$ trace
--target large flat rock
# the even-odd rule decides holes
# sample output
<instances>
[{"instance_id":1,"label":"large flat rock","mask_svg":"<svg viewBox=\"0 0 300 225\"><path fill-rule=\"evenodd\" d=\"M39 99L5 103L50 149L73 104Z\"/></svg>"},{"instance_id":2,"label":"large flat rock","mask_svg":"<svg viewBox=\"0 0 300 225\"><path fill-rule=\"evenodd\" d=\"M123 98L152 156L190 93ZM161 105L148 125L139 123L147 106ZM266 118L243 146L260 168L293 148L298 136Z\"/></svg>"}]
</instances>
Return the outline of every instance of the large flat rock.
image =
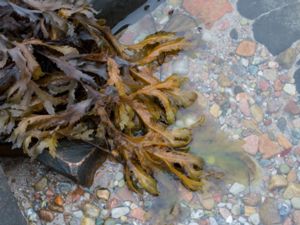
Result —
<instances>
[{"instance_id":1,"label":"large flat rock","mask_svg":"<svg viewBox=\"0 0 300 225\"><path fill-rule=\"evenodd\" d=\"M0 224L7 225L25 225L27 224L25 219L22 214L17 204L17 202L12 193L8 184L7 185L7 180L1 166L0 167Z\"/></svg>"},{"instance_id":2,"label":"large flat rock","mask_svg":"<svg viewBox=\"0 0 300 225\"><path fill-rule=\"evenodd\" d=\"M241 15L249 19L254 20L253 27L254 37L257 41L266 46L273 55L277 55L289 48L293 43L300 39L300 0L250 0L239 0L237 4L237 8Z\"/></svg>"}]
</instances>

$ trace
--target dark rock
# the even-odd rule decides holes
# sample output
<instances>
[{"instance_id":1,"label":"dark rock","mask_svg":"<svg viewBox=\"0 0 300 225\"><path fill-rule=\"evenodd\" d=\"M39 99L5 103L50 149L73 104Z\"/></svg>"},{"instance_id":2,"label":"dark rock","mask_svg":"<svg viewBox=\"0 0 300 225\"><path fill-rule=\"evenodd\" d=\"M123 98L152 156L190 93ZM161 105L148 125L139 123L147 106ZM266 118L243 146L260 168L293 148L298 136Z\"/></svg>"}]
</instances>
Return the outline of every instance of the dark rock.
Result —
<instances>
[{"instance_id":1,"label":"dark rock","mask_svg":"<svg viewBox=\"0 0 300 225\"><path fill-rule=\"evenodd\" d=\"M280 117L277 122L276 124L277 126L280 130L280 131L284 132L285 128L286 130L287 125L287 121L284 117Z\"/></svg>"},{"instance_id":2,"label":"dark rock","mask_svg":"<svg viewBox=\"0 0 300 225\"><path fill-rule=\"evenodd\" d=\"M55 159L45 150L38 158L39 161L55 170L60 173L64 174L74 180L78 183L85 186L89 186L92 184L95 172L106 159L107 153L103 152L96 148L91 145L81 142L62 140L57 150L57 154Z\"/></svg>"},{"instance_id":3,"label":"dark rock","mask_svg":"<svg viewBox=\"0 0 300 225\"><path fill-rule=\"evenodd\" d=\"M300 66L300 60L298 60L296 64L299 66Z\"/></svg>"},{"instance_id":4,"label":"dark rock","mask_svg":"<svg viewBox=\"0 0 300 225\"><path fill-rule=\"evenodd\" d=\"M297 0L284 0L280 1L276 0L255 0L251 1L245 0L239 0L237 7L242 16L251 19L255 19L253 26L254 36L256 40L266 46L270 52L274 55L276 55L284 51L289 48L292 44L300 38L300 24L295 21L300 21L300 2Z\"/></svg>"},{"instance_id":5,"label":"dark rock","mask_svg":"<svg viewBox=\"0 0 300 225\"><path fill-rule=\"evenodd\" d=\"M0 168L0 213L1 221L0 223L4 225L25 225L27 224L17 204L16 200L11 192L3 171L1 167Z\"/></svg>"},{"instance_id":6,"label":"dark rock","mask_svg":"<svg viewBox=\"0 0 300 225\"><path fill-rule=\"evenodd\" d=\"M100 12L99 17L108 19L108 25L112 27L113 26L121 20L123 19L133 11L145 3L148 0L129 0L125 1L111 0L103 0L99 1L95 0L92 0L93 5L96 10L100 10Z\"/></svg>"},{"instance_id":7,"label":"dark rock","mask_svg":"<svg viewBox=\"0 0 300 225\"><path fill-rule=\"evenodd\" d=\"M238 38L238 33L236 29L232 29L230 33L230 37L234 40L237 40Z\"/></svg>"},{"instance_id":8,"label":"dark rock","mask_svg":"<svg viewBox=\"0 0 300 225\"><path fill-rule=\"evenodd\" d=\"M298 69L294 74L294 76L296 87L297 92L300 93L300 69Z\"/></svg>"},{"instance_id":9,"label":"dark rock","mask_svg":"<svg viewBox=\"0 0 300 225\"><path fill-rule=\"evenodd\" d=\"M41 155L38 156L38 160L45 165L50 167L54 170L72 179L76 182L80 184L85 186L89 186L92 184L95 172L102 164L106 159L107 153L100 150L89 144L82 142L78 141L74 141L62 140L58 145L56 158L54 158L50 155L48 151L44 151ZM9 156L9 151L13 151L20 152L17 154L21 155L22 151L20 150L12 150L9 144L4 144L0 142L1 156Z\"/></svg>"},{"instance_id":10,"label":"dark rock","mask_svg":"<svg viewBox=\"0 0 300 225\"><path fill-rule=\"evenodd\" d=\"M261 15L277 8L279 8L292 3L297 2L297 0L279 0L281 1L275 0L250 0L252 1L246 0L239 0L237 4L237 8L241 15L249 19L254 19Z\"/></svg>"},{"instance_id":11,"label":"dark rock","mask_svg":"<svg viewBox=\"0 0 300 225\"><path fill-rule=\"evenodd\" d=\"M237 86L235 86L234 89L234 94L236 95L243 92L245 91L241 88L243 87Z\"/></svg>"}]
</instances>

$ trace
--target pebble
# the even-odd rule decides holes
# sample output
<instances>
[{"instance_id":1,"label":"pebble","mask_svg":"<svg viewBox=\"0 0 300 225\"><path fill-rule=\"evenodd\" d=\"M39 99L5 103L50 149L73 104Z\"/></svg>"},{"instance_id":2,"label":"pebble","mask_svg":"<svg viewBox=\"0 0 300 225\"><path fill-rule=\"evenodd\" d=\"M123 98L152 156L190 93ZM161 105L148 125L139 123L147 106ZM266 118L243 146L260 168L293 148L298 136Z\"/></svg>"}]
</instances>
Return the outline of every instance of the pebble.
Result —
<instances>
[{"instance_id":1,"label":"pebble","mask_svg":"<svg viewBox=\"0 0 300 225\"><path fill-rule=\"evenodd\" d=\"M280 204L279 202L278 208L279 214L281 217L285 217L288 216L291 210L291 208L290 204L289 204L285 202L281 202Z\"/></svg>"},{"instance_id":2,"label":"pebble","mask_svg":"<svg viewBox=\"0 0 300 225\"><path fill-rule=\"evenodd\" d=\"M238 33L236 29L232 29L230 32L230 36L233 40L237 40L238 38Z\"/></svg>"},{"instance_id":3,"label":"pebble","mask_svg":"<svg viewBox=\"0 0 300 225\"><path fill-rule=\"evenodd\" d=\"M286 180L285 176L281 175L273 175L270 180L269 185L269 190L275 190L273 189L283 188L287 186L288 185L287 178Z\"/></svg>"},{"instance_id":4,"label":"pebble","mask_svg":"<svg viewBox=\"0 0 300 225\"><path fill-rule=\"evenodd\" d=\"M59 191L63 193L67 193L71 191L72 189L72 184L70 183L64 182L60 182L60 184L59 182L57 186L59 190Z\"/></svg>"},{"instance_id":5,"label":"pebble","mask_svg":"<svg viewBox=\"0 0 300 225\"><path fill-rule=\"evenodd\" d=\"M92 204L88 203L83 207L83 211L85 215L86 216L92 218L96 218L98 217L100 213L100 209L96 206Z\"/></svg>"},{"instance_id":6,"label":"pebble","mask_svg":"<svg viewBox=\"0 0 300 225\"><path fill-rule=\"evenodd\" d=\"M246 190L245 186L239 183L234 183L231 187L229 191L231 194L236 195L240 194L241 193Z\"/></svg>"},{"instance_id":7,"label":"pebble","mask_svg":"<svg viewBox=\"0 0 300 225\"><path fill-rule=\"evenodd\" d=\"M247 206L247 204L244 208L244 214L245 216L249 216L255 213L256 213L256 207L251 206Z\"/></svg>"},{"instance_id":8,"label":"pebble","mask_svg":"<svg viewBox=\"0 0 300 225\"><path fill-rule=\"evenodd\" d=\"M227 208L219 208L219 211L222 217L225 219L226 223L227 223L231 224L233 220L233 218L230 212Z\"/></svg>"},{"instance_id":9,"label":"pebble","mask_svg":"<svg viewBox=\"0 0 300 225\"><path fill-rule=\"evenodd\" d=\"M115 179L119 181L120 180L124 178L124 174L121 172L117 172L115 176Z\"/></svg>"},{"instance_id":10,"label":"pebble","mask_svg":"<svg viewBox=\"0 0 300 225\"><path fill-rule=\"evenodd\" d=\"M255 104L253 105L252 105L250 109L252 114L254 118L259 124L260 121L261 123L264 117L264 115L260 107Z\"/></svg>"},{"instance_id":11,"label":"pebble","mask_svg":"<svg viewBox=\"0 0 300 225\"><path fill-rule=\"evenodd\" d=\"M222 112L219 105L217 104L213 104L211 108L210 109L210 113L216 118L218 118L222 113Z\"/></svg>"},{"instance_id":12,"label":"pebble","mask_svg":"<svg viewBox=\"0 0 300 225\"><path fill-rule=\"evenodd\" d=\"M54 200L54 203L59 206L63 206L64 202L63 198L59 195L57 195Z\"/></svg>"},{"instance_id":13,"label":"pebble","mask_svg":"<svg viewBox=\"0 0 300 225\"><path fill-rule=\"evenodd\" d=\"M81 221L81 225L95 225L95 219L88 217L83 217Z\"/></svg>"},{"instance_id":14,"label":"pebble","mask_svg":"<svg viewBox=\"0 0 300 225\"><path fill-rule=\"evenodd\" d=\"M127 207L116 207L118 208L113 208L111 212L112 219L113 218L120 218L122 216L126 216L130 211L131 210Z\"/></svg>"},{"instance_id":15,"label":"pebble","mask_svg":"<svg viewBox=\"0 0 300 225\"><path fill-rule=\"evenodd\" d=\"M300 184L294 183L290 183L286 189L283 195L284 198L286 199L290 199L294 197L300 197Z\"/></svg>"},{"instance_id":16,"label":"pebble","mask_svg":"<svg viewBox=\"0 0 300 225\"><path fill-rule=\"evenodd\" d=\"M270 158L276 155L280 152L280 149L278 144L270 140L267 134L263 134L260 136L259 145L259 150L263 155L264 158Z\"/></svg>"},{"instance_id":17,"label":"pebble","mask_svg":"<svg viewBox=\"0 0 300 225\"><path fill-rule=\"evenodd\" d=\"M247 70L248 70L249 74L254 75L256 75L258 72L259 68L258 67L254 65L250 65Z\"/></svg>"},{"instance_id":18,"label":"pebble","mask_svg":"<svg viewBox=\"0 0 300 225\"><path fill-rule=\"evenodd\" d=\"M43 191L47 186L48 182L47 178L44 177L42 178L34 185L34 189L37 191Z\"/></svg>"},{"instance_id":19,"label":"pebble","mask_svg":"<svg viewBox=\"0 0 300 225\"><path fill-rule=\"evenodd\" d=\"M236 54L240 56L247 57L253 56L255 54L256 48L256 43L254 41L248 40L244 40L240 42L236 50Z\"/></svg>"},{"instance_id":20,"label":"pebble","mask_svg":"<svg viewBox=\"0 0 300 225\"><path fill-rule=\"evenodd\" d=\"M279 166L279 170L281 174L288 174L290 170L290 167L286 164L282 164Z\"/></svg>"},{"instance_id":21,"label":"pebble","mask_svg":"<svg viewBox=\"0 0 300 225\"><path fill-rule=\"evenodd\" d=\"M240 204L236 204L232 206L231 213L235 216L239 216L241 213L241 205Z\"/></svg>"},{"instance_id":22,"label":"pebble","mask_svg":"<svg viewBox=\"0 0 300 225\"><path fill-rule=\"evenodd\" d=\"M255 225L259 225L260 223L260 218L258 213L253 213L255 214L250 215L248 219L251 224Z\"/></svg>"},{"instance_id":23,"label":"pebble","mask_svg":"<svg viewBox=\"0 0 300 225\"><path fill-rule=\"evenodd\" d=\"M97 195L98 199L102 199L106 201L109 199L110 195L110 191L106 189L98 189L96 192L96 197Z\"/></svg>"},{"instance_id":24,"label":"pebble","mask_svg":"<svg viewBox=\"0 0 300 225\"><path fill-rule=\"evenodd\" d=\"M281 131L283 132L283 130L284 132L287 126L287 121L284 117L280 117L277 121L276 126L277 124L277 126L280 130Z\"/></svg>"},{"instance_id":25,"label":"pebble","mask_svg":"<svg viewBox=\"0 0 300 225\"><path fill-rule=\"evenodd\" d=\"M277 71L274 69L267 69L263 71L263 76L267 79L271 81L275 81L277 78Z\"/></svg>"},{"instance_id":26,"label":"pebble","mask_svg":"<svg viewBox=\"0 0 300 225\"><path fill-rule=\"evenodd\" d=\"M54 219L54 215L51 211L43 209L39 211L38 214L41 219L47 222L52 222Z\"/></svg>"},{"instance_id":27,"label":"pebble","mask_svg":"<svg viewBox=\"0 0 300 225\"><path fill-rule=\"evenodd\" d=\"M285 84L283 88L284 91L288 94L294 96L292 95L296 95L296 86L293 84Z\"/></svg>"},{"instance_id":28,"label":"pebble","mask_svg":"<svg viewBox=\"0 0 300 225\"><path fill-rule=\"evenodd\" d=\"M252 155L255 155L256 154L258 150L259 138L257 135L251 135L249 136L245 138L244 137L245 144L243 146L244 151Z\"/></svg>"},{"instance_id":29,"label":"pebble","mask_svg":"<svg viewBox=\"0 0 300 225\"><path fill-rule=\"evenodd\" d=\"M294 209L300 209L300 197L294 197L291 199L291 203Z\"/></svg>"}]
</instances>

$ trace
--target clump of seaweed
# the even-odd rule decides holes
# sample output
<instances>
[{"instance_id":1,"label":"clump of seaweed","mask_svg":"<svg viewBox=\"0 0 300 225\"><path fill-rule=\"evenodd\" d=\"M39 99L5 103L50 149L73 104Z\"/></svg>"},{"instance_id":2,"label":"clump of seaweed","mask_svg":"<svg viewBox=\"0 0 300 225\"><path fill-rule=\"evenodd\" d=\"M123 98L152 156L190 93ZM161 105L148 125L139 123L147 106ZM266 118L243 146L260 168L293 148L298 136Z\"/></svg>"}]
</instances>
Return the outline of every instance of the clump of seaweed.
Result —
<instances>
[{"instance_id":1,"label":"clump of seaweed","mask_svg":"<svg viewBox=\"0 0 300 225\"><path fill-rule=\"evenodd\" d=\"M0 135L2 140L12 143L14 148L22 148L24 152L34 159L43 151L48 150L54 158L59 140L65 138L86 141L111 154L124 165L124 171L127 184L134 191L139 192L143 189L154 195L158 194L157 183L153 176L155 168L164 169L176 175L186 187L192 190L198 190L202 188L203 160L186 152L191 139L191 128L169 128L175 122L178 109L189 106L198 98L195 92L182 90L181 87L186 79L174 74L162 82L153 75L155 68L169 55L175 54L188 45L185 39L170 32L159 32L149 36L139 43L132 45L123 45L112 35L109 28L105 26L105 21L95 17L97 12L83 1L72 2L65 0L46 1L30 0L7 0L0 3Z\"/></svg>"}]
</instances>

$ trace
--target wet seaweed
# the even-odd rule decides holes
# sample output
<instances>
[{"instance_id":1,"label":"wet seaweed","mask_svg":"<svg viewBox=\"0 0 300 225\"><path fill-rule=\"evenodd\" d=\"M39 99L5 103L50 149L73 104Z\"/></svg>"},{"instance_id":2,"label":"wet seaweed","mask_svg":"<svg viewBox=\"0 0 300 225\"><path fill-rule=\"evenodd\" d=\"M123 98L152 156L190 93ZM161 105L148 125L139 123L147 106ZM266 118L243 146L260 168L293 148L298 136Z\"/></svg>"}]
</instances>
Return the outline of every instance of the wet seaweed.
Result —
<instances>
[{"instance_id":1,"label":"wet seaweed","mask_svg":"<svg viewBox=\"0 0 300 225\"><path fill-rule=\"evenodd\" d=\"M190 91L186 91L181 88L186 79L175 74L162 81L155 77L154 72L161 59L175 54L189 45L185 39L171 32L160 32L149 36L139 43L132 45L123 45L114 37L104 20L95 18L97 12L84 1L50 0L41 2L37 0L8 0L0 2L0 134L2 140L12 143L14 148L22 148L33 160L46 149L54 158L59 140L66 138L73 140L81 140L93 144L103 151L110 152L112 156L123 164L127 185L132 190L140 193L143 189L154 195L159 194L154 174L156 168L167 170L179 178L186 187L192 190L200 190L203 185L203 159L187 153L187 148L192 138L192 128L169 128L176 121L176 113L180 108L189 106L197 99L197 93ZM204 122L201 117L197 123Z\"/></svg>"}]
</instances>

